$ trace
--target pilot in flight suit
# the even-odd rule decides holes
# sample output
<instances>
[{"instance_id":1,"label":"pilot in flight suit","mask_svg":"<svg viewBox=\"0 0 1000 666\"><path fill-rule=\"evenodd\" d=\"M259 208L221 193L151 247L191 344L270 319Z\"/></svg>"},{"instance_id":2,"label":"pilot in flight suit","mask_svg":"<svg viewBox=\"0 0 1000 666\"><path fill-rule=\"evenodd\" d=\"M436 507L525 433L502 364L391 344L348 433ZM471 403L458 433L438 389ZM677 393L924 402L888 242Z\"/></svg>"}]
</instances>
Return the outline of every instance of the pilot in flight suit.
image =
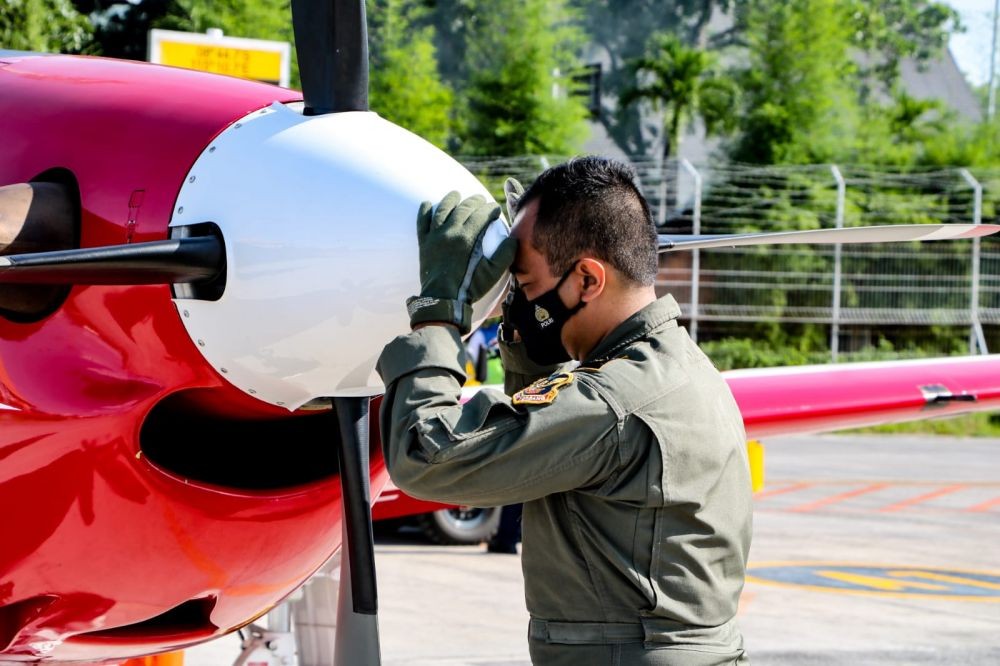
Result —
<instances>
[{"instance_id":1,"label":"pilot in flight suit","mask_svg":"<svg viewBox=\"0 0 1000 666\"><path fill-rule=\"evenodd\" d=\"M726 382L678 324L679 307L671 296L649 302L614 325L574 366L537 378L547 368L534 361L564 360L559 354L532 354L529 317L511 317L510 310L521 310L541 325L543 317L570 319L584 304L566 308L556 290L530 301L516 292L507 313L525 341L502 343L508 395L484 389L463 405L458 401L465 368L460 332L467 323L441 314L467 312L451 303L415 320L415 330L388 343L377 365L386 387L381 416L384 455L394 484L416 497L483 507L524 501L522 557L532 662L545 665L634 664L704 665L748 663L734 618L743 582L751 529L750 483L742 419ZM607 183L608 171L624 180L632 173L626 166L604 160L594 164L575 161L552 168L554 182L586 180L594 170L600 183ZM445 229L456 217L454 196L440 204L430 228ZM509 262L510 247L495 252L480 286L501 273L496 266ZM449 300L444 293L429 293L426 287L417 301ZM485 224L466 222L468 237L478 237ZM421 234L422 278L427 238ZM542 197L567 188L540 189Z\"/></svg>"}]
</instances>

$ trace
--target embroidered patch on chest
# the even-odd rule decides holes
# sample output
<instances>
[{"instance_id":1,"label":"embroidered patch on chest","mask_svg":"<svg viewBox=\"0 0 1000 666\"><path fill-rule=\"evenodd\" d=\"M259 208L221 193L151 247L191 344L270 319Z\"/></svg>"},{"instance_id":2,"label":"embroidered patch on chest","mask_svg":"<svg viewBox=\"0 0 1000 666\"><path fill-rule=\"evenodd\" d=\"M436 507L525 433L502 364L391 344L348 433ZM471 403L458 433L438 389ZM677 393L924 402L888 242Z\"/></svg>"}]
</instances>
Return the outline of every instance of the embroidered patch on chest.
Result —
<instances>
[{"instance_id":1,"label":"embroidered patch on chest","mask_svg":"<svg viewBox=\"0 0 1000 666\"><path fill-rule=\"evenodd\" d=\"M512 396L512 403L516 405L525 404L548 404L553 402L558 394L560 388L573 382L575 376L570 372L560 372L535 382Z\"/></svg>"}]
</instances>

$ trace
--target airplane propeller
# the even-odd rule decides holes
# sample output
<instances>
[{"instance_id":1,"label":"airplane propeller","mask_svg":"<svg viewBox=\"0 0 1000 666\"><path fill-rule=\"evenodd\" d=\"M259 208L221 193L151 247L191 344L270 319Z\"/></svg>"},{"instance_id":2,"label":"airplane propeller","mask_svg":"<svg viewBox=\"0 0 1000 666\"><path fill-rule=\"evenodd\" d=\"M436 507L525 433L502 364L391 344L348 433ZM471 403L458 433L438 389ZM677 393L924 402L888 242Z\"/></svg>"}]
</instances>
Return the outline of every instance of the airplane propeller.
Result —
<instances>
[{"instance_id":1,"label":"airplane propeller","mask_svg":"<svg viewBox=\"0 0 1000 666\"><path fill-rule=\"evenodd\" d=\"M369 435L368 428L370 401L369 397L333 396L332 401L341 427L337 450L343 498L344 552L341 563L334 655L334 665L362 664L377 666L381 663L377 613L377 591L369 478ZM342 112L368 111L368 76L369 72L365 0L292 0L292 16L304 101L304 115L311 116Z\"/></svg>"},{"instance_id":2,"label":"airplane propeller","mask_svg":"<svg viewBox=\"0 0 1000 666\"><path fill-rule=\"evenodd\" d=\"M224 242L217 236L209 235L121 245L0 256L0 284L125 285L198 283L216 280L226 272ZM964 239L988 236L1000 232L1000 224L951 224L890 225L850 228L737 234L697 235L658 235L658 252L663 253L715 248L791 244L855 244Z\"/></svg>"},{"instance_id":3,"label":"airplane propeller","mask_svg":"<svg viewBox=\"0 0 1000 666\"><path fill-rule=\"evenodd\" d=\"M305 105L304 115L308 116L350 111L368 111L368 92L369 70L365 4L363 0L329 0L323 3L312 0L292 0L292 15L300 77Z\"/></svg>"},{"instance_id":4,"label":"airplane propeller","mask_svg":"<svg viewBox=\"0 0 1000 666\"><path fill-rule=\"evenodd\" d=\"M974 238L990 235L1000 231L1000 225L986 224L912 224L908 225L886 225L865 227L737 234L703 235L659 235L659 253L715 248L787 244L853 244L940 240Z\"/></svg>"}]
</instances>

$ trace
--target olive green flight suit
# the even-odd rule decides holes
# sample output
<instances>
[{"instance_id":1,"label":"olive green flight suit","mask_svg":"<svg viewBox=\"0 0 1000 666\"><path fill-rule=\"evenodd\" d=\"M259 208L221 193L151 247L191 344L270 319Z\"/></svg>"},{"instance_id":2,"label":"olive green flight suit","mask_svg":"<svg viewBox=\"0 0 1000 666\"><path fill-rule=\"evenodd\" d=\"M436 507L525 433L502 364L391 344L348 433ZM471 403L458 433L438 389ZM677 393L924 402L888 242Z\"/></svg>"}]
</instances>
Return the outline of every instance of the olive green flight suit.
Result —
<instances>
[{"instance_id":1,"label":"olive green flight suit","mask_svg":"<svg viewBox=\"0 0 1000 666\"><path fill-rule=\"evenodd\" d=\"M734 619L743 582L751 531L751 491L742 418L726 382L676 321L681 311L669 295L640 310L609 334L576 370L537 383L512 398L495 391L482 390L463 406L459 401L464 375L464 350L453 328L433 325L396 338L383 351L377 367L387 387L380 417L385 458L394 484L415 497L486 507L524 501L522 562L527 607L530 614L529 646L534 664L649 664L684 665L745 664L742 637ZM508 389L514 389L533 369L514 344L507 352Z\"/></svg>"}]
</instances>

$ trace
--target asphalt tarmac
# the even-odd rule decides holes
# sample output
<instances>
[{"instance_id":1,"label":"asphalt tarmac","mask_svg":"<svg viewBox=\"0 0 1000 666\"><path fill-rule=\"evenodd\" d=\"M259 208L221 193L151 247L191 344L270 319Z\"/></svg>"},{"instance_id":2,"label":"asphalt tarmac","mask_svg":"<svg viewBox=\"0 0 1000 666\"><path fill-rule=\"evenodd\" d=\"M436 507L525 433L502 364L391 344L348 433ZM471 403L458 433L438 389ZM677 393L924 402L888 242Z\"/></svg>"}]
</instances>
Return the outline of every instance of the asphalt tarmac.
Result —
<instances>
[{"instance_id":1,"label":"asphalt tarmac","mask_svg":"<svg viewBox=\"0 0 1000 666\"><path fill-rule=\"evenodd\" d=\"M859 666L894 664L1000 665L1000 440L901 436L825 436L779 438L765 442L766 487L755 498L755 524L749 576L738 615L754 665ZM443 547L427 544L417 533L401 534L377 543L383 661L388 666L523 666L529 664L525 637L527 620L518 556L486 554L484 547ZM220 666L236 659L235 640L229 638L188 652L187 666Z\"/></svg>"}]
</instances>

